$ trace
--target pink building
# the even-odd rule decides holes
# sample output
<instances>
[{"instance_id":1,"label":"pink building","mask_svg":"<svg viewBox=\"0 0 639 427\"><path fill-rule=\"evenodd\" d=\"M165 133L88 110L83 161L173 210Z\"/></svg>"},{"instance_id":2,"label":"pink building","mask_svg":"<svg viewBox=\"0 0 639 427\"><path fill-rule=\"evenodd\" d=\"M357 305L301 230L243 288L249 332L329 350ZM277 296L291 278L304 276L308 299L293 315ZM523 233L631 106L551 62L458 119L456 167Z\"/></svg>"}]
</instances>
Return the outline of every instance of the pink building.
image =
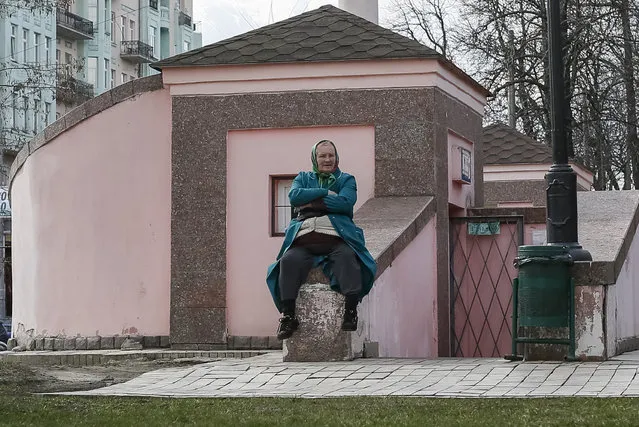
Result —
<instances>
[{"instance_id":1,"label":"pink building","mask_svg":"<svg viewBox=\"0 0 639 427\"><path fill-rule=\"evenodd\" d=\"M185 349L237 348L279 348L274 337L278 316L265 284L266 267L275 258L290 211L285 195L290 178L309 165L309 149L318 139L333 139L340 150L340 167L358 177L358 199L355 222L364 229L368 246L379 266L375 287L360 308L363 340L378 343L380 357L493 356L509 343L509 293L514 250L533 235L527 212L476 212L484 201L482 115L488 92L446 59L422 45L337 8L325 6L290 19L156 63L162 74L121 85L78 107L47 128L21 151L12 167L14 334L28 346L47 347L47 337L81 337L76 342L96 336L106 348L127 335L145 336L145 344ZM488 283L486 269L500 274Z\"/></svg>"},{"instance_id":2,"label":"pink building","mask_svg":"<svg viewBox=\"0 0 639 427\"><path fill-rule=\"evenodd\" d=\"M546 185L545 175L552 164L552 154L551 147L541 143L504 124L494 124L483 129L482 143L484 148L484 166L483 173L484 181L485 205L502 207L525 206L546 206ZM593 177L592 172L579 163L571 162L570 164L577 174L577 186L579 191L588 191L592 189Z\"/></svg>"}]
</instances>

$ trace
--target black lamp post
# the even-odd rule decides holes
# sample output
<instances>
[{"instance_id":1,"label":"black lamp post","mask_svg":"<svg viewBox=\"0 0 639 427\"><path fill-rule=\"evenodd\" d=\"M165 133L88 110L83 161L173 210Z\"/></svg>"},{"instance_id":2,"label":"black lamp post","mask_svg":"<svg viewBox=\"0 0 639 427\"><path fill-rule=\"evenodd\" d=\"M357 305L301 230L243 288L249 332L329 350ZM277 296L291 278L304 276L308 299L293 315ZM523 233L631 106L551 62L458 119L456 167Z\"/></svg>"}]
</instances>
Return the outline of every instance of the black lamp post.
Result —
<instances>
[{"instance_id":1,"label":"black lamp post","mask_svg":"<svg viewBox=\"0 0 639 427\"><path fill-rule=\"evenodd\" d=\"M546 175L547 185L547 238L549 244L566 246L575 261L587 261L592 260L591 254L578 243L577 202L577 175L568 163L567 144L564 111L570 107L566 102L564 89L563 60L560 14L560 0L547 0L550 78L551 135L553 151L553 164Z\"/></svg>"}]
</instances>

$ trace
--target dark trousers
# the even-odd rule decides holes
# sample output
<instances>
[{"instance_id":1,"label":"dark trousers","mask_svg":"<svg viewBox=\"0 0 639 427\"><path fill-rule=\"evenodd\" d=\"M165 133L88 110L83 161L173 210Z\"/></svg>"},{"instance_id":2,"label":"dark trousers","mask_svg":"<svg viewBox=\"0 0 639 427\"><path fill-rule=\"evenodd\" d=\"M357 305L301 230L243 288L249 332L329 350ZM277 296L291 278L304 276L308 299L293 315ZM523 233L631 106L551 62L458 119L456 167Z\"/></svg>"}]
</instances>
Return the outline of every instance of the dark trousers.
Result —
<instances>
[{"instance_id":1,"label":"dark trousers","mask_svg":"<svg viewBox=\"0 0 639 427\"><path fill-rule=\"evenodd\" d=\"M350 298L358 297L361 291L361 268L357 255L340 237L311 232L296 239L293 244L284 254L280 260L280 268L279 279L280 297L282 301L295 300L301 287L313 265L313 256L327 255L331 270L337 279L342 294Z\"/></svg>"}]
</instances>

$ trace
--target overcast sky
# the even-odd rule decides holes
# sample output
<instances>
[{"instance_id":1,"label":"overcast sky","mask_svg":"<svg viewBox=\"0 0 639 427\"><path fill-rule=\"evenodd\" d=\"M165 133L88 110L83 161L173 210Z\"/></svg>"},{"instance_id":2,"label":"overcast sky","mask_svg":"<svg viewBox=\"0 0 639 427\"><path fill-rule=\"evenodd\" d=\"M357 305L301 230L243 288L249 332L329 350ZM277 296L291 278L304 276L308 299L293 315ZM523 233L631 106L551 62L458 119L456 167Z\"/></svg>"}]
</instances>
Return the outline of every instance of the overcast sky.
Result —
<instances>
[{"instance_id":1,"label":"overcast sky","mask_svg":"<svg viewBox=\"0 0 639 427\"><path fill-rule=\"evenodd\" d=\"M338 0L193 0L193 15L194 22L198 23L203 35L203 45L210 44L251 30L319 7L326 4L338 5ZM380 12L380 21L383 23L392 0L379 0Z\"/></svg>"}]
</instances>

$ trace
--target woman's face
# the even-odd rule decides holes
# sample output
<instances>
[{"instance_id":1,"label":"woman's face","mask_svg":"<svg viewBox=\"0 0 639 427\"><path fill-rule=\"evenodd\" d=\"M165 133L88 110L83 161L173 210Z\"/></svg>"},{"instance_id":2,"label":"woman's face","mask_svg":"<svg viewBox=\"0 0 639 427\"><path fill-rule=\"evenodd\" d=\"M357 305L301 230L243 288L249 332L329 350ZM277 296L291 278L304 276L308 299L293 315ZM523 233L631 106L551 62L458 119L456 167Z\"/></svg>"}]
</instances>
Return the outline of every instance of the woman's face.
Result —
<instances>
[{"instance_id":1,"label":"woman's face","mask_svg":"<svg viewBox=\"0 0 639 427\"><path fill-rule=\"evenodd\" d=\"M336 155L335 150L332 144L328 143L323 143L318 145L316 149L316 156L318 168L319 172L326 173L331 173L335 170L336 160Z\"/></svg>"}]
</instances>

